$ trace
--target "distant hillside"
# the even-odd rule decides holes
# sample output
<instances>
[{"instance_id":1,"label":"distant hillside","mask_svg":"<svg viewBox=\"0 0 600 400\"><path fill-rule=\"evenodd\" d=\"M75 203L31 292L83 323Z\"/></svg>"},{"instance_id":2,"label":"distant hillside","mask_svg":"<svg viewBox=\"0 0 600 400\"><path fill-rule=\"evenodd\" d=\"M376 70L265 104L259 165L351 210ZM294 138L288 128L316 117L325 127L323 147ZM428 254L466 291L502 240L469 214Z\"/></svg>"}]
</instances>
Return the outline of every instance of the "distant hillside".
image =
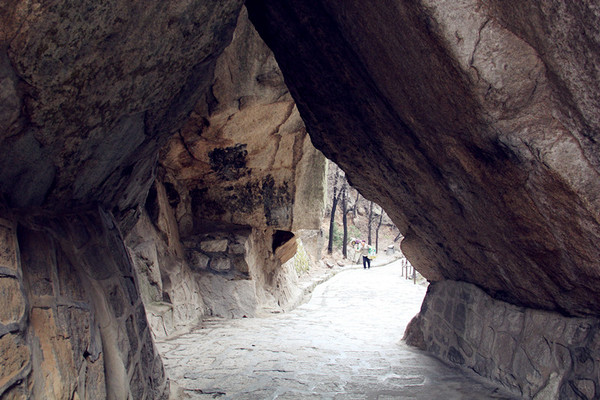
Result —
<instances>
[{"instance_id":1,"label":"distant hillside","mask_svg":"<svg viewBox=\"0 0 600 400\"><path fill-rule=\"evenodd\" d=\"M327 246L329 235L331 211L334 201L334 195L337 199L337 204L335 214L333 236L333 255L337 258L342 256L343 225L342 198L340 194L346 187L346 203L348 230L348 242L353 238L359 238L368 241L369 237L369 219L371 215L371 244L375 247L378 232L378 251L382 252L390 245L394 245L398 251L401 236L398 229L380 206L366 199L355 189L348 184L344 174L334 162L329 161L327 184L327 198L325 212L321 226L325 236L325 244L322 255L327 255Z\"/></svg>"}]
</instances>

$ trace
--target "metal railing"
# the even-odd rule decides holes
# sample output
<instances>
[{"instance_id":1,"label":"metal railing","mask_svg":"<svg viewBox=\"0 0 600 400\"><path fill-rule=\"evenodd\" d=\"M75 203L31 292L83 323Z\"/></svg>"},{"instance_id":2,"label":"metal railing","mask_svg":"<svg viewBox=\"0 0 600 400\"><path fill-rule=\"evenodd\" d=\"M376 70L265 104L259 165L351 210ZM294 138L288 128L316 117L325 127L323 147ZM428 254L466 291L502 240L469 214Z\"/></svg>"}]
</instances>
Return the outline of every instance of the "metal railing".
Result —
<instances>
[{"instance_id":1,"label":"metal railing","mask_svg":"<svg viewBox=\"0 0 600 400\"><path fill-rule=\"evenodd\" d=\"M406 280L411 279L412 279L414 284L416 284L417 272L415 269L408 260L405 257L401 259L402 272L400 276L404 276Z\"/></svg>"}]
</instances>

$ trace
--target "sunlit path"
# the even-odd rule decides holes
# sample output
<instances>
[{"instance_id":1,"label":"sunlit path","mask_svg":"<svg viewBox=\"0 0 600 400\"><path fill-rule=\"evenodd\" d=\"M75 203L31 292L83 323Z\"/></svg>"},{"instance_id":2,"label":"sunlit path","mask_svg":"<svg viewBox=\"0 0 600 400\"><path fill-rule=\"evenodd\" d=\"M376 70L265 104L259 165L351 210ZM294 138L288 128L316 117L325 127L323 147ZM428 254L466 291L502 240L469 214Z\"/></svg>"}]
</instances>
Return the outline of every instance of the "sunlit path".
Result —
<instances>
[{"instance_id":1,"label":"sunlit path","mask_svg":"<svg viewBox=\"0 0 600 400\"><path fill-rule=\"evenodd\" d=\"M267 318L232 320L213 319L205 321L200 330L176 339L159 342L158 345L174 388L173 398L212 399L443 399L470 399L511 398L492 387L488 387L424 354L408 347L401 340L406 325L418 311L426 289L400 277L400 265L396 263L385 267L344 271L316 289L310 301L292 312Z\"/></svg>"}]
</instances>

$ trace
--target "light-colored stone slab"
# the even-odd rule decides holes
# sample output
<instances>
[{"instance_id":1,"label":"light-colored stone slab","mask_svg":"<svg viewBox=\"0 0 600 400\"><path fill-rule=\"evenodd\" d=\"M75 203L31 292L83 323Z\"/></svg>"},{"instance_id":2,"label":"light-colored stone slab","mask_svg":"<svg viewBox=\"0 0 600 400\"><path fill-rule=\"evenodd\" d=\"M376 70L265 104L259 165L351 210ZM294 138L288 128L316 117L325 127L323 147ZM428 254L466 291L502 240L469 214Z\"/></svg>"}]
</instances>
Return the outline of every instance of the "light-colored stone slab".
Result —
<instances>
[{"instance_id":1,"label":"light-colored stone slab","mask_svg":"<svg viewBox=\"0 0 600 400\"><path fill-rule=\"evenodd\" d=\"M217 239L215 240L209 240L203 241L200 243L200 247L202 251L209 252L224 252L227 250L228 240L226 239Z\"/></svg>"}]
</instances>

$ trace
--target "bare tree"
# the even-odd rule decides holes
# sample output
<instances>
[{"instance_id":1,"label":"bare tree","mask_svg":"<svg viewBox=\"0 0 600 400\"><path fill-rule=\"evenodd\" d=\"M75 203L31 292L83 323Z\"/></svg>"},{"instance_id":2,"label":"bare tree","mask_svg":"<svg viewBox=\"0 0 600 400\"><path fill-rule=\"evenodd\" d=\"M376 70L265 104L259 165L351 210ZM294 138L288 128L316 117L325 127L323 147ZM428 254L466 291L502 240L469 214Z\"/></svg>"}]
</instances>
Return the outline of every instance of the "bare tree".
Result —
<instances>
[{"instance_id":1,"label":"bare tree","mask_svg":"<svg viewBox=\"0 0 600 400\"><path fill-rule=\"evenodd\" d=\"M403 237L402 232L399 232L397 236L395 237L393 241L396 242L402 237Z\"/></svg>"},{"instance_id":2,"label":"bare tree","mask_svg":"<svg viewBox=\"0 0 600 400\"><path fill-rule=\"evenodd\" d=\"M347 215L348 211L347 206L348 188L348 184L346 180L344 180L341 193L342 201L342 211L343 231L342 252L345 259L347 258L347 250L348 232Z\"/></svg>"},{"instance_id":3,"label":"bare tree","mask_svg":"<svg viewBox=\"0 0 600 400\"><path fill-rule=\"evenodd\" d=\"M353 212L353 218L356 219L357 215L358 203L360 194L357 189L356 192L356 198L354 203Z\"/></svg>"},{"instance_id":4,"label":"bare tree","mask_svg":"<svg viewBox=\"0 0 600 400\"><path fill-rule=\"evenodd\" d=\"M373 201L370 201L369 209L368 224L368 244L371 245L372 243L372 230L373 210L373 205L374 205Z\"/></svg>"},{"instance_id":5,"label":"bare tree","mask_svg":"<svg viewBox=\"0 0 600 400\"><path fill-rule=\"evenodd\" d=\"M379 242L379 231L381 227L383 218L383 210L381 207L381 211L379 221L376 230L376 237L375 244L376 252L377 254L379 250L378 246Z\"/></svg>"},{"instance_id":6,"label":"bare tree","mask_svg":"<svg viewBox=\"0 0 600 400\"><path fill-rule=\"evenodd\" d=\"M333 250L333 241L335 221L335 214L339 197L338 188L337 188L340 175L340 169L335 165L336 171L334 177L333 192L332 205L330 218L329 235L328 246L327 250L328 254L332 254Z\"/></svg>"}]
</instances>

